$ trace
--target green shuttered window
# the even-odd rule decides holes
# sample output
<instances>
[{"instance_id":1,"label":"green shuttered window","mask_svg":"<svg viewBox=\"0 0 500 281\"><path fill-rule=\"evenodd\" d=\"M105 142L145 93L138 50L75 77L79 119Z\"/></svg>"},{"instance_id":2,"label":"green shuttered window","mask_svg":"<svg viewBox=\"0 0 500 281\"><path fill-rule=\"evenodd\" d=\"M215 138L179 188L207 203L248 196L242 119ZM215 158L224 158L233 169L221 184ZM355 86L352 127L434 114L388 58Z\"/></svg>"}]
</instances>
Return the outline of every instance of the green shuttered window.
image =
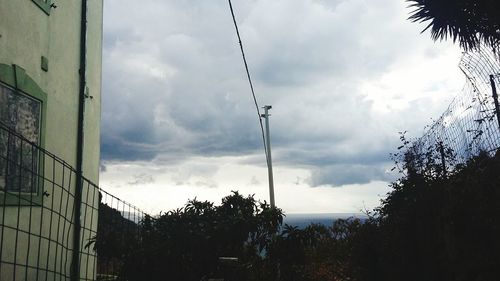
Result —
<instances>
[{"instance_id":1,"label":"green shuttered window","mask_svg":"<svg viewBox=\"0 0 500 281\"><path fill-rule=\"evenodd\" d=\"M37 150L32 148L31 143L40 146L41 112L41 101L33 98L21 92L15 90L0 83L0 121L3 125L24 137L28 141L23 141L10 137L10 135L4 131L0 132L0 157L3 159L0 162L0 189L12 192L29 193L37 193L37 178L39 162Z\"/></svg>"},{"instance_id":2,"label":"green shuttered window","mask_svg":"<svg viewBox=\"0 0 500 281\"><path fill-rule=\"evenodd\" d=\"M40 203L43 190L43 184L39 178L44 174L40 150L44 143L44 136L46 104L46 95L24 69L16 65L6 65L0 63L0 184L0 205L30 205Z\"/></svg>"}]
</instances>

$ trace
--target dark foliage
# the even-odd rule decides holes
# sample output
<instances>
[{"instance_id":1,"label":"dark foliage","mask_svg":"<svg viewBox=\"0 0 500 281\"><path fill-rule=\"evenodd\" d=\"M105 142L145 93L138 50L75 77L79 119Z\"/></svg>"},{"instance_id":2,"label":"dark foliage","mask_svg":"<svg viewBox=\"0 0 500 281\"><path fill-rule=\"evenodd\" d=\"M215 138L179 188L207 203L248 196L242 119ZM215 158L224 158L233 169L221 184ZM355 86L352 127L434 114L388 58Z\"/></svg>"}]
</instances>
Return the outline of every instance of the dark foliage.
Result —
<instances>
[{"instance_id":1,"label":"dark foliage","mask_svg":"<svg viewBox=\"0 0 500 281\"><path fill-rule=\"evenodd\" d=\"M99 203L99 215L97 235L90 240L85 247L92 247L96 251L98 256L97 269L98 272L113 273L121 271L124 263L124 260L133 254L138 245L139 238L138 225L134 222L123 217L121 213L105 204Z\"/></svg>"},{"instance_id":2,"label":"dark foliage","mask_svg":"<svg viewBox=\"0 0 500 281\"><path fill-rule=\"evenodd\" d=\"M414 9L410 19L415 22L425 22L430 21L424 31L430 28L433 40L452 38L454 42L458 41L461 47L466 50L478 48L482 41L494 48L498 47L500 39L500 17L498 0L407 0Z\"/></svg>"},{"instance_id":3,"label":"dark foliage","mask_svg":"<svg viewBox=\"0 0 500 281\"><path fill-rule=\"evenodd\" d=\"M383 259L384 280L494 280L500 273L500 243L496 237L500 237L500 161L500 155L491 157L486 153L482 153L464 165L459 165L449 174L439 178L427 177L422 173L409 173L399 181L393 184L393 190L384 201L379 210L381 240L377 243L382 246L377 256Z\"/></svg>"},{"instance_id":4,"label":"dark foliage","mask_svg":"<svg viewBox=\"0 0 500 281\"><path fill-rule=\"evenodd\" d=\"M357 257L365 256L362 252L370 248L359 245L364 243L364 235L368 233L372 223L362 223L359 219L336 220L331 227L329 227L324 225L312 224L304 229L299 229L292 226L286 225L282 233L278 235L272 246L268 257L268 261L275 266L279 273L276 279L268 279L271 280L305 280L310 281L349 280L353 280L356 275L362 274L359 264L365 262Z\"/></svg>"},{"instance_id":5,"label":"dark foliage","mask_svg":"<svg viewBox=\"0 0 500 281\"><path fill-rule=\"evenodd\" d=\"M280 209L272 208L267 204L256 201L253 196L243 197L237 191L223 199L221 206L216 206L212 203L205 201L190 200L183 208L163 214L154 219L148 218L141 223L141 241L133 255L129 257L121 275L121 280L190 280L197 281L216 276L230 278L234 275L239 276L244 276L253 271L251 267L258 264L262 258L262 252L266 250L273 236L278 230L282 222L282 213ZM222 266L219 257L238 257L238 263L231 266Z\"/></svg>"}]
</instances>

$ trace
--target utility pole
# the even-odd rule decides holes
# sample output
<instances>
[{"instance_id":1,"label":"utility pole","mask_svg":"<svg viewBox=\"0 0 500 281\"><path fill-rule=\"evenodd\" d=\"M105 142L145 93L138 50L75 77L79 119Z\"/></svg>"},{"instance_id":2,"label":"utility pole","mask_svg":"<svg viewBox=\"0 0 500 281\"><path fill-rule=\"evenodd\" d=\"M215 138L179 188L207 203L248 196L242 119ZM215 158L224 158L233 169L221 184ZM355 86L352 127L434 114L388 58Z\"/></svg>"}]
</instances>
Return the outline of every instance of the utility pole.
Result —
<instances>
[{"instance_id":1,"label":"utility pole","mask_svg":"<svg viewBox=\"0 0 500 281\"><path fill-rule=\"evenodd\" d=\"M271 149L270 138L269 119L269 115L268 111L273 108L271 107L273 106L267 105L263 107L264 109L264 114L261 115L262 118L265 118L266 134L266 144L267 160L268 172L269 182L270 202L272 208L275 208L274 187L273 177L272 164Z\"/></svg>"},{"instance_id":2,"label":"utility pole","mask_svg":"<svg viewBox=\"0 0 500 281\"><path fill-rule=\"evenodd\" d=\"M500 109L496 87L494 77L495 79L495 75L490 75L489 77L492 90L492 93L494 101L495 107L495 111L497 118L497 120L500 128Z\"/></svg>"}]
</instances>

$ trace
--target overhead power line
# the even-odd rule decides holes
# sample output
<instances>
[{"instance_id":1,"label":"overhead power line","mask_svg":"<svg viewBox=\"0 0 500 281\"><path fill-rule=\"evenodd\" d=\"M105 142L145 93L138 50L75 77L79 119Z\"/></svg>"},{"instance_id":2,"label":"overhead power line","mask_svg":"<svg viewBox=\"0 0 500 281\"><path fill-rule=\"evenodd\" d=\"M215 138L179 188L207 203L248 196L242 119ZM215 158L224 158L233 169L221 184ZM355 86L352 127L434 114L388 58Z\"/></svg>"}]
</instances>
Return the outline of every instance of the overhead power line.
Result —
<instances>
[{"instance_id":1,"label":"overhead power line","mask_svg":"<svg viewBox=\"0 0 500 281\"><path fill-rule=\"evenodd\" d=\"M265 153L266 157L266 162L269 167L269 158L266 146L266 143L264 134L264 130L258 103L256 97L254 89L249 70L245 55L243 46L235 16L232 5L231 0L228 0L229 6L236 31L243 60L247 76L251 91L257 114L261 130L262 140Z\"/></svg>"}]
</instances>

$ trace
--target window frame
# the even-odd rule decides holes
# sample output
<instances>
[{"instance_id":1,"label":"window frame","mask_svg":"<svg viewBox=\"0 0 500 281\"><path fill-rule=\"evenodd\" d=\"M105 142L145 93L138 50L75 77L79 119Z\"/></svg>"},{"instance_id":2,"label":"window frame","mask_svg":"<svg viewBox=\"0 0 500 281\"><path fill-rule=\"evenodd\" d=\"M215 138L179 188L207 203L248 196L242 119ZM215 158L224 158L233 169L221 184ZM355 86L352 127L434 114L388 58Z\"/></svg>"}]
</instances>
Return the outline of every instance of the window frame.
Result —
<instances>
[{"instance_id":1,"label":"window frame","mask_svg":"<svg viewBox=\"0 0 500 281\"><path fill-rule=\"evenodd\" d=\"M52 2L51 0L47 0L46 2L42 0L32 0L32 2L36 4L40 9L48 15L50 15L51 6Z\"/></svg>"},{"instance_id":2,"label":"window frame","mask_svg":"<svg viewBox=\"0 0 500 281\"><path fill-rule=\"evenodd\" d=\"M43 148L45 143L45 135L47 96L46 94L38 85L26 72L23 68L17 65L6 65L0 63L0 83L14 90L41 102L40 125L39 133L40 137L38 145ZM14 195L0 190L0 206L18 206L41 205L43 202L43 180L37 180L37 192L29 193L22 193ZM43 154L39 152L38 159L38 174L43 175Z\"/></svg>"}]
</instances>

